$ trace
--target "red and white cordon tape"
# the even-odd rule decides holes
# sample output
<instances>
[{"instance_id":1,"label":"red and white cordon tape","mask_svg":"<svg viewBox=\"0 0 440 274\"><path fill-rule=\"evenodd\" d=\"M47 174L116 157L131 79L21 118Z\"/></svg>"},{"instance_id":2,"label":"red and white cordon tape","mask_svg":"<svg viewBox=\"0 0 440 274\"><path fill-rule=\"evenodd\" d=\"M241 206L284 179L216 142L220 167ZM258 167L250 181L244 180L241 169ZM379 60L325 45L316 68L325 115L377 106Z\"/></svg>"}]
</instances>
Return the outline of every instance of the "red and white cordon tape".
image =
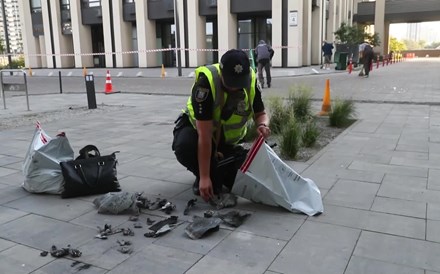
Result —
<instances>
[{"instance_id":1,"label":"red and white cordon tape","mask_svg":"<svg viewBox=\"0 0 440 274\"><path fill-rule=\"evenodd\" d=\"M164 48L160 49L150 49L131 51L110 52L90 53L62 53L48 54L44 53L36 54L25 54L30 57L47 56L60 56L64 57L75 56L99 56L103 55L124 54L128 54L149 53L153 53L169 51L193 51L216 52L225 52L230 49L208 49L186 48ZM300 46L274 46L273 49L300 49ZM5 53L4 56L11 55L22 55L20 54ZM241 49L244 51L249 51L254 49Z\"/></svg>"}]
</instances>

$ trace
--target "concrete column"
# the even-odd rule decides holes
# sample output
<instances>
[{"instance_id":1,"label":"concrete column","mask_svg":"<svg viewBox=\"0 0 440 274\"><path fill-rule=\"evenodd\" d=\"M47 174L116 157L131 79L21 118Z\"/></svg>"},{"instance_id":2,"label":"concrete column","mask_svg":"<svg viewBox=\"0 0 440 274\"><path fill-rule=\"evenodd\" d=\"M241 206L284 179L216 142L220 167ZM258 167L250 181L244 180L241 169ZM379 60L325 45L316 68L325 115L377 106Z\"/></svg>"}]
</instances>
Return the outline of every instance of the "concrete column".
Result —
<instances>
[{"instance_id":1,"label":"concrete column","mask_svg":"<svg viewBox=\"0 0 440 274\"><path fill-rule=\"evenodd\" d=\"M49 10L47 1L41 1L42 16L43 22L43 26L44 32L43 39L39 39L44 45L45 51L41 53L45 54L44 59L45 57L45 63L48 65L44 67L50 68L54 68L53 58L51 54L52 54L51 36L51 32L49 20L49 15L50 11Z\"/></svg>"},{"instance_id":2,"label":"concrete column","mask_svg":"<svg viewBox=\"0 0 440 274\"><path fill-rule=\"evenodd\" d=\"M114 22L111 22L110 17L110 8L109 1L101 1L102 17L103 36L104 40L104 49L107 54L105 56L105 63L107 68L112 67L113 67L113 58L112 54L109 54L113 52L112 45L112 39L111 24ZM120 1L112 1L112 5L117 5L116 2L122 2ZM118 28L115 25L114 28Z\"/></svg>"},{"instance_id":3,"label":"concrete column","mask_svg":"<svg viewBox=\"0 0 440 274\"><path fill-rule=\"evenodd\" d=\"M322 15L323 8L323 2L324 1L320 0L317 2L319 3L319 7L315 7L313 11L312 10L311 43L311 64L321 64L322 56L321 58L322 54L321 46L323 38L323 21L324 19Z\"/></svg>"},{"instance_id":4,"label":"concrete column","mask_svg":"<svg viewBox=\"0 0 440 274\"><path fill-rule=\"evenodd\" d=\"M302 53L303 55L302 60L303 60L301 65L305 66L306 65L311 65L311 50L312 42L311 44L312 39L311 34L312 36L312 5L311 1L307 0L303 0L303 10L302 8L303 14L303 42Z\"/></svg>"},{"instance_id":5,"label":"concrete column","mask_svg":"<svg viewBox=\"0 0 440 274\"><path fill-rule=\"evenodd\" d=\"M73 54L73 46L72 35L62 35L61 16L60 1L54 0L50 0L52 19L54 42L55 54ZM74 67L74 56L65 56L55 55L57 68Z\"/></svg>"},{"instance_id":6,"label":"concrete column","mask_svg":"<svg viewBox=\"0 0 440 274\"><path fill-rule=\"evenodd\" d=\"M30 1L18 1L18 2L22 32L23 45L23 49L25 53L24 57L25 59L25 66L29 68L39 68L42 66L41 61L41 57L34 55L40 53L39 39L33 35L33 27L31 17Z\"/></svg>"},{"instance_id":7,"label":"concrete column","mask_svg":"<svg viewBox=\"0 0 440 274\"><path fill-rule=\"evenodd\" d=\"M230 1L217 1L217 13L219 40L218 38L219 56L219 61L223 53L228 50L237 47L237 33L238 23L236 14L230 14Z\"/></svg>"},{"instance_id":8,"label":"concrete column","mask_svg":"<svg viewBox=\"0 0 440 274\"><path fill-rule=\"evenodd\" d=\"M185 43L185 25L184 21L185 17L184 10L184 2L186 1L176 1L177 3L177 8L179 19L179 24L180 44L180 48L184 49L188 47ZM185 50L181 50L181 66L184 67L186 62L185 54ZM176 48L177 46L177 34L175 38L176 44ZM178 66L177 62L177 58L176 61L176 67ZM199 36L205 37L203 34ZM177 51L176 53L176 59L177 57ZM198 16L198 12L197 15L195 16Z\"/></svg>"},{"instance_id":9,"label":"concrete column","mask_svg":"<svg viewBox=\"0 0 440 274\"><path fill-rule=\"evenodd\" d=\"M82 24L82 20L81 9L80 1L70 1L72 31L72 34L75 64L75 68L89 67L93 67L93 55L81 55L85 53L89 54L93 52L91 35L91 31L90 27Z\"/></svg>"},{"instance_id":10,"label":"concrete column","mask_svg":"<svg viewBox=\"0 0 440 274\"><path fill-rule=\"evenodd\" d=\"M337 11L336 6L337 8L336 2L337 0L335 1L331 1L328 3L329 7L328 6L329 13L329 17L327 23L327 38L329 41L333 41L335 40L335 36L334 33L339 27L340 26L335 24L337 24L336 16L337 18Z\"/></svg>"},{"instance_id":11,"label":"concrete column","mask_svg":"<svg viewBox=\"0 0 440 274\"><path fill-rule=\"evenodd\" d=\"M384 23L385 17L385 0L376 0L375 5L375 13L374 30L379 34L379 38L381 42L381 45L375 47L375 51L381 53L379 54L384 54L383 48L385 36L385 21Z\"/></svg>"},{"instance_id":12,"label":"concrete column","mask_svg":"<svg viewBox=\"0 0 440 274\"><path fill-rule=\"evenodd\" d=\"M45 39L44 35L40 35L42 36L38 36L39 43L40 47L41 48L40 53L46 54L47 50L46 48ZM41 56L41 67L44 68L48 68L47 56Z\"/></svg>"},{"instance_id":13,"label":"concrete column","mask_svg":"<svg viewBox=\"0 0 440 274\"><path fill-rule=\"evenodd\" d=\"M383 55L388 54L390 50L389 49L389 30L390 22L385 22L384 31L384 39L381 44L382 44L383 53L382 53Z\"/></svg>"},{"instance_id":14,"label":"concrete column","mask_svg":"<svg viewBox=\"0 0 440 274\"><path fill-rule=\"evenodd\" d=\"M159 65L155 56L162 53L147 53L146 50L156 49L156 25L154 20L152 21L148 20L148 10L147 1L137 1L135 6L136 10L137 34L138 47L139 53L138 52L139 60L139 67L154 67Z\"/></svg>"},{"instance_id":15,"label":"concrete column","mask_svg":"<svg viewBox=\"0 0 440 274\"><path fill-rule=\"evenodd\" d=\"M132 22L125 22L123 19L123 1L113 1L113 16L114 36L115 42L116 62L116 67L133 67L133 61L132 54L123 54L120 52L126 52L132 50Z\"/></svg>"},{"instance_id":16,"label":"concrete column","mask_svg":"<svg viewBox=\"0 0 440 274\"><path fill-rule=\"evenodd\" d=\"M187 0L188 6L187 8L188 12L187 19L188 17L188 47L191 49L206 49L206 18L199 16L199 0ZM202 51L189 50L189 67L195 67L206 64L206 52Z\"/></svg>"},{"instance_id":17,"label":"concrete column","mask_svg":"<svg viewBox=\"0 0 440 274\"><path fill-rule=\"evenodd\" d=\"M274 55L272 61L272 66L276 66L281 67L282 65L282 50L281 46L285 46L282 43L282 0L272 0L272 44L274 51Z\"/></svg>"},{"instance_id":18,"label":"concrete column","mask_svg":"<svg viewBox=\"0 0 440 274\"><path fill-rule=\"evenodd\" d=\"M297 67L302 66L303 60L302 61L303 43L303 31L304 27L303 10L303 1L288 1L288 30L287 38L288 44L287 46L289 47L287 51L288 59L287 65L290 67Z\"/></svg>"}]
</instances>

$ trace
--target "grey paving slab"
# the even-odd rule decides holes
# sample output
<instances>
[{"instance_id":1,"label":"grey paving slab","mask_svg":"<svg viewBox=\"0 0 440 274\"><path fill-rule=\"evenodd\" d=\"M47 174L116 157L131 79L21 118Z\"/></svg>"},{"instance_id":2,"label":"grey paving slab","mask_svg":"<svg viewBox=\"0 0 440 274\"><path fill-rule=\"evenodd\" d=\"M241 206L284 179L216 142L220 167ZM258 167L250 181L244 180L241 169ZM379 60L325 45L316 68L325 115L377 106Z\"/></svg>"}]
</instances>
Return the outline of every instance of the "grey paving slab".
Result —
<instances>
[{"instance_id":1,"label":"grey paving slab","mask_svg":"<svg viewBox=\"0 0 440 274\"><path fill-rule=\"evenodd\" d=\"M247 233L239 232L232 232L219 244L210 252L193 266L187 273L204 273L208 272L217 273L227 273L226 270L230 273L263 273L269 266L278 253L279 253L286 243L285 241L284 241L262 237ZM227 269L224 267L227 265Z\"/></svg>"},{"instance_id":2,"label":"grey paving slab","mask_svg":"<svg viewBox=\"0 0 440 274\"><path fill-rule=\"evenodd\" d=\"M378 260L374 260L366 258L356 256L352 256L352 257L344 274L425 274L424 270L417 268L409 267L392 263L385 262Z\"/></svg>"},{"instance_id":3,"label":"grey paving slab","mask_svg":"<svg viewBox=\"0 0 440 274\"><path fill-rule=\"evenodd\" d=\"M365 231L364 230L361 234L353 255L371 259L417 268L434 271L440 271L440 263L438 259L438 254L440 250L440 244L426 241L407 238Z\"/></svg>"},{"instance_id":4,"label":"grey paving slab","mask_svg":"<svg viewBox=\"0 0 440 274\"><path fill-rule=\"evenodd\" d=\"M68 259L61 258L53 261L45 265L32 273L33 274L45 274L62 273L75 274L73 273L90 274L102 274L108 271L107 270L99 268L86 264Z\"/></svg>"},{"instance_id":5,"label":"grey paving slab","mask_svg":"<svg viewBox=\"0 0 440 274\"><path fill-rule=\"evenodd\" d=\"M372 212L373 211L388 213L398 215L413 217L420 218L426 218L427 212L427 204L424 202L411 201L407 200L397 199L382 197L376 197L371 208Z\"/></svg>"},{"instance_id":6,"label":"grey paving slab","mask_svg":"<svg viewBox=\"0 0 440 274\"><path fill-rule=\"evenodd\" d=\"M103 228L105 224L109 224L113 227L116 227L120 225L125 223L129 218L130 214L117 215L109 214L100 214L97 209L93 208L93 210L78 217L69 221L70 223L75 224L93 229L97 231L97 227L99 226Z\"/></svg>"},{"instance_id":7,"label":"grey paving slab","mask_svg":"<svg viewBox=\"0 0 440 274\"><path fill-rule=\"evenodd\" d=\"M4 206L0 206L0 224L3 224L15 219L16 219L28 214L29 213L18 210L10 208Z\"/></svg>"},{"instance_id":8,"label":"grey paving slab","mask_svg":"<svg viewBox=\"0 0 440 274\"><path fill-rule=\"evenodd\" d=\"M0 252L9 248L16 245L16 243L2 239L0 239Z\"/></svg>"},{"instance_id":9,"label":"grey paving slab","mask_svg":"<svg viewBox=\"0 0 440 274\"><path fill-rule=\"evenodd\" d=\"M440 203L428 203L427 208L427 219L434 220L440 220Z\"/></svg>"},{"instance_id":10,"label":"grey paving slab","mask_svg":"<svg viewBox=\"0 0 440 274\"><path fill-rule=\"evenodd\" d=\"M311 222L306 222L300 229L297 234L286 246L281 252L279 256L273 261L268 270L280 273L302 274L323 273L343 273L349 260L360 233L360 230L328 224L322 224Z\"/></svg>"},{"instance_id":11,"label":"grey paving slab","mask_svg":"<svg viewBox=\"0 0 440 274\"><path fill-rule=\"evenodd\" d=\"M44 257L39 255L41 251L37 249L32 248L21 245L16 245L1 252L0 253L0 273L9 273L13 274L24 273L29 273L54 260L55 258L48 256Z\"/></svg>"},{"instance_id":12,"label":"grey paving slab","mask_svg":"<svg viewBox=\"0 0 440 274\"><path fill-rule=\"evenodd\" d=\"M368 171L381 171L386 173L393 174L413 176L428 177L428 168L420 167L407 167L392 165L378 164L360 161L355 161L350 164L349 169L363 170Z\"/></svg>"},{"instance_id":13,"label":"grey paving slab","mask_svg":"<svg viewBox=\"0 0 440 274\"><path fill-rule=\"evenodd\" d=\"M287 211L281 211L276 208L268 208L265 210L257 211L252 214L241 226L236 229L238 231L249 233L274 239L278 239L286 241L290 240L302 225L305 221L306 217L303 215L297 214L293 214Z\"/></svg>"},{"instance_id":14,"label":"grey paving slab","mask_svg":"<svg viewBox=\"0 0 440 274\"><path fill-rule=\"evenodd\" d=\"M20 199L4 204L4 206L17 209L24 212L34 213L39 215L48 217L59 220L68 221L78 217L95 209L93 204L76 199L63 199L58 195L42 194L40 195L30 195L25 199Z\"/></svg>"},{"instance_id":15,"label":"grey paving slab","mask_svg":"<svg viewBox=\"0 0 440 274\"><path fill-rule=\"evenodd\" d=\"M17 172L15 169L4 167L0 167L0 179L2 176L6 176Z\"/></svg>"},{"instance_id":16,"label":"grey paving slab","mask_svg":"<svg viewBox=\"0 0 440 274\"><path fill-rule=\"evenodd\" d=\"M367 230L402 236L420 239L425 239L425 235L426 227L424 219L414 218L377 212L330 205L324 204L325 212L317 218L312 219L312 221L321 222L354 228Z\"/></svg>"},{"instance_id":17,"label":"grey paving slab","mask_svg":"<svg viewBox=\"0 0 440 274\"><path fill-rule=\"evenodd\" d=\"M325 197L323 201L327 204L331 204L350 207L353 208L370 209L379 188L379 184L370 183L348 180L338 180L334 186L329 191Z\"/></svg>"},{"instance_id":18,"label":"grey paving slab","mask_svg":"<svg viewBox=\"0 0 440 274\"><path fill-rule=\"evenodd\" d=\"M93 238L96 234L96 230L56 220L49 218L31 214L7 223L0 225L0 237L6 239L25 245L42 250L49 250L53 244L60 247L64 247L70 244L74 247ZM36 237L35 231L38 231L38 237Z\"/></svg>"},{"instance_id":19,"label":"grey paving slab","mask_svg":"<svg viewBox=\"0 0 440 274\"><path fill-rule=\"evenodd\" d=\"M150 195L163 195L167 197L172 197L188 189L191 186L188 184L183 184L166 181L159 179L142 177L138 176L127 176L120 180L121 187L124 191L133 192L143 192Z\"/></svg>"},{"instance_id":20,"label":"grey paving slab","mask_svg":"<svg viewBox=\"0 0 440 274\"><path fill-rule=\"evenodd\" d=\"M440 195L439 191L427 189L427 179L422 177L407 176L391 175L386 175L378 193L378 196L409 200L422 202L439 203Z\"/></svg>"},{"instance_id":21,"label":"grey paving slab","mask_svg":"<svg viewBox=\"0 0 440 274\"><path fill-rule=\"evenodd\" d=\"M202 256L202 255L190 252L184 252L180 249L176 249L153 244L146 247L141 251L135 254L112 270L107 273L112 274L127 274L138 273L141 271L146 274L164 273L177 274L184 273L194 265Z\"/></svg>"},{"instance_id":22,"label":"grey paving slab","mask_svg":"<svg viewBox=\"0 0 440 274\"><path fill-rule=\"evenodd\" d=\"M429 169L428 180L428 184L427 188L433 190L440 190L440 183L438 179L440 175L440 169L432 168Z\"/></svg>"},{"instance_id":23,"label":"grey paving slab","mask_svg":"<svg viewBox=\"0 0 440 274\"><path fill-rule=\"evenodd\" d=\"M231 229L221 229L217 231L209 233L202 238L193 240L194 239L189 238L185 232L186 227L190 224L187 222L180 225L172 231L172 233L165 235L167 237L160 237L155 240L153 244L157 245L179 249L199 254L206 255L213 249L231 233Z\"/></svg>"},{"instance_id":24,"label":"grey paving slab","mask_svg":"<svg viewBox=\"0 0 440 274\"><path fill-rule=\"evenodd\" d=\"M10 164L20 162L20 164L23 160L22 158L14 156L2 155L0 155L0 166L5 166Z\"/></svg>"},{"instance_id":25,"label":"grey paving slab","mask_svg":"<svg viewBox=\"0 0 440 274\"><path fill-rule=\"evenodd\" d=\"M6 204L7 203L30 195L30 193L26 192L23 188L15 186L3 185L2 183L0 186L0 205Z\"/></svg>"},{"instance_id":26,"label":"grey paving slab","mask_svg":"<svg viewBox=\"0 0 440 274\"><path fill-rule=\"evenodd\" d=\"M427 220L427 225L426 240L434 242L440 243L440 236L438 232L440 228L440 221L434 220Z\"/></svg>"}]
</instances>

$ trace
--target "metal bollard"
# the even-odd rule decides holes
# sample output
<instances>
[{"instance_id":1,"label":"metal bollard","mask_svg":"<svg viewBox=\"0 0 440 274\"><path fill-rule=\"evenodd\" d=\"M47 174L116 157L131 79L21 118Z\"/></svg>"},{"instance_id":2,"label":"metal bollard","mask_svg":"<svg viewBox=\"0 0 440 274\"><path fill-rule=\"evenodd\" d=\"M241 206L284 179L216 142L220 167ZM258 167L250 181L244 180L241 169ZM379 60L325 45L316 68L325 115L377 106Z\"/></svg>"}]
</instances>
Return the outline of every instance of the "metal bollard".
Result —
<instances>
[{"instance_id":1,"label":"metal bollard","mask_svg":"<svg viewBox=\"0 0 440 274\"><path fill-rule=\"evenodd\" d=\"M86 75L85 78L86 88L87 94L88 108L91 109L96 109L97 107L96 102L96 98L94 80L94 76L92 75Z\"/></svg>"}]
</instances>

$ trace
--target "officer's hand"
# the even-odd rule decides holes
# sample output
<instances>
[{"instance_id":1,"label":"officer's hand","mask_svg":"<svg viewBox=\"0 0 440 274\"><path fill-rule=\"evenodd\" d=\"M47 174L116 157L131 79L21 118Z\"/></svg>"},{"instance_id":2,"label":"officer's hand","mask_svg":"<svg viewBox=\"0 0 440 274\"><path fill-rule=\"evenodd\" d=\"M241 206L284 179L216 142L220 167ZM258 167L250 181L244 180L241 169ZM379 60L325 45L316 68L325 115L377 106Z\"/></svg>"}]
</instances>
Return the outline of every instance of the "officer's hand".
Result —
<instances>
[{"instance_id":1,"label":"officer's hand","mask_svg":"<svg viewBox=\"0 0 440 274\"><path fill-rule=\"evenodd\" d=\"M199 186L200 196L207 202L212 198L214 197L213 186L213 185L210 179L202 179L201 177L199 184Z\"/></svg>"},{"instance_id":2,"label":"officer's hand","mask_svg":"<svg viewBox=\"0 0 440 274\"><path fill-rule=\"evenodd\" d=\"M266 139L270 136L271 132L268 126L263 124L261 124L257 127L257 131L260 136L263 136L264 139Z\"/></svg>"}]
</instances>

